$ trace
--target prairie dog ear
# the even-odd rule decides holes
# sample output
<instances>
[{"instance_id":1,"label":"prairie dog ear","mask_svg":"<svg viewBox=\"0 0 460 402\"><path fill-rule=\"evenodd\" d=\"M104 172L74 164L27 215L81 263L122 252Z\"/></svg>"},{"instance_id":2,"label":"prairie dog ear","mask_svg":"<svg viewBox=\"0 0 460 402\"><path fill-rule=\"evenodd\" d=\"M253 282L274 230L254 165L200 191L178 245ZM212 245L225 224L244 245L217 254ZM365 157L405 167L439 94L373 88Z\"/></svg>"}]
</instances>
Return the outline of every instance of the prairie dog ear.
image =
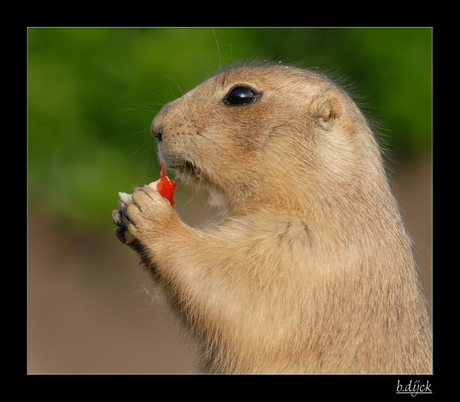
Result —
<instances>
[{"instance_id":1,"label":"prairie dog ear","mask_svg":"<svg viewBox=\"0 0 460 402\"><path fill-rule=\"evenodd\" d=\"M334 93L330 92L323 92L313 99L310 105L310 114L314 122L322 128L322 129L327 131L332 129L337 121L342 116L344 109L341 101L338 95Z\"/></svg>"}]
</instances>

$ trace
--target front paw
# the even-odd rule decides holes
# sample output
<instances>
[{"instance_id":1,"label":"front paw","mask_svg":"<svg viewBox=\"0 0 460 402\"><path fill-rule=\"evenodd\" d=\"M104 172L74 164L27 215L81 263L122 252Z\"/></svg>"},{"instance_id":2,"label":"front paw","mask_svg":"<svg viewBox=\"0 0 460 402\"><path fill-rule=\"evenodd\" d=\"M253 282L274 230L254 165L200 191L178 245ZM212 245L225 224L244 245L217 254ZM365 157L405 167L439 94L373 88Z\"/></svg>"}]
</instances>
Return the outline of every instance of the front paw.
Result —
<instances>
[{"instance_id":1,"label":"front paw","mask_svg":"<svg viewBox=\"0 0 460 402\"><path fill-rule=\"evenodd\" d=\"M117 227L115 230L116 237L124 244L130 244L137 240L134 237L129 231L129 226L131 223L127 215L126 210L126 205L121 199L119 202L119 209L112 211L112 219Z\"/></svg>"},{"instance_id":2,"label":"front paw","mask_svg":"<svg viewBox=\"0 0 460 402\"><path fill-rule=\"evenodd\" d=\"M158 191L150 187L146 186L141 188L136 188L128 200L119 200L119 210L113 211L112 216L114 223L118 226L115 232L118 239L123 243L131 246L137 250L142 248L142 244L149 243L155 235L159 235L168 226L172 218L177 217L169 202L162 197Z\"/></svg>"}]
</instances>

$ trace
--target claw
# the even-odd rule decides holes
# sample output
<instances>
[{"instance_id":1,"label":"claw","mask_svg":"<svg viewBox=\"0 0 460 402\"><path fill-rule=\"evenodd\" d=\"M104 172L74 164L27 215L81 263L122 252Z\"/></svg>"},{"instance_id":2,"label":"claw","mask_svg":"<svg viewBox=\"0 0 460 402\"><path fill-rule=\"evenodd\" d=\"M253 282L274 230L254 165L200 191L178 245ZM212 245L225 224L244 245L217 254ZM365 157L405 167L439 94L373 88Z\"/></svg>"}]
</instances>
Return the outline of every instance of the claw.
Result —
<instances>
[{"instance_id":1,"label":"claw","mask_svg":"<svg viewBox=\"0 0 460 402\"><path fill-rule=\"evenodd\" d=\"M113 210L112 213L112 219L115 225L120 226L121 226L122 222L121 221L121 215L119 210Z\"/></svg>"},{"instance_id":2,"label":"claw","mask_svg":"<svg viewBox=\"0 0 460 402\"><path fill-rule=\"evenodd\" d=\"M125 206L131 203L132 203L132 195L127 193L121 192L119 192L120 202L118 203L124 203L125 205Z\"/></svg>"},{"instance_id":3,"label":"claw","mask_svg":"<svg viewBox=\"0 0 460 402\"><path fill-rule=\"evenodd\" d=\"M114 224L118 226L115 230L116 237L123 243L129 245L137 240L127 229L129 222L129 220L124 213L125 207L124 205L124 209L116 210L112 211L112 219ZM120 200L120 203L124 204Z\"/></svg>"}]
</instances>

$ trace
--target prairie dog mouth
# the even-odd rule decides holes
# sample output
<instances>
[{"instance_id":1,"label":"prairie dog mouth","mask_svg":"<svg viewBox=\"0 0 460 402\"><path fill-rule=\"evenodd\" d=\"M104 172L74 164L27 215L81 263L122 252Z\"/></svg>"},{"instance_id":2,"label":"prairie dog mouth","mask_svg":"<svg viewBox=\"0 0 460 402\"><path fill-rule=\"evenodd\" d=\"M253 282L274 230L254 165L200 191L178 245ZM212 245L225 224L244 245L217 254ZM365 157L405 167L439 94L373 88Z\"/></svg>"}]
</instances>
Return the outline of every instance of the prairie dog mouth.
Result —
<instances>
[{"instance_id":1,"label":"prairie dog mouth","mask_svg":"<svg viewBox=\"0 0 460 402\"><path fill-rule=\"evenodd\" d=\"M172 163L168 163L168 165L171 169L176 170L179 174L197 179L198 180L202 180L202 170L198 167L193 162L189 160L185 160L181 161L177 160Z\"/></svg>"}]
</instances>

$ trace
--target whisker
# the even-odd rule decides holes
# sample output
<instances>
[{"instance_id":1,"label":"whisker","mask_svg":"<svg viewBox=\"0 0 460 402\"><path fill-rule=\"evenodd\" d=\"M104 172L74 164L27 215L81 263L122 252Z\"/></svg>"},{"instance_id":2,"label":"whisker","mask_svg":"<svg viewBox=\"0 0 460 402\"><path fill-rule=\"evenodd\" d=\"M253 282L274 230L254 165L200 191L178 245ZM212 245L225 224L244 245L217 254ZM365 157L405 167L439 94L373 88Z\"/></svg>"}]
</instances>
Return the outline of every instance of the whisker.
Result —
<instances>
[{"instance_id":1,"label":"whisker","mask_svg":"<svg viewBox=\"0 0 460 402\"><path fill-rule=\"evenodd\" d=\"M216 44L218 53L219 70L220 69L222 68L222 64L220 47L219 42L216 35L215 31L212 27L211 31L212 31Z\"/></svg>"},{"instance_id":2,"label":"whisker","mask_svg":"<svg viewBox=\"0 0 460 402\"><path fill-rule=\"evenodd\" d=\"M164 76L170 80L176 85L179 90L182 96L185 92L182 87L178 84L176 80L169 76L165 74L163 74ZM172 94L174 98L176 97L171 88L170 87L171 94Z\"/></svg>"},{"instance_id":3,"label":"whisker","mask_svg":"<svg viewBox=\"0 0 460 402\"><path fill-rule=\"evenodd\" d=\"M145 133L149 133L149 130L145 129L131 134L130 135L130 136L134 136Z\"/></svg>"}]
</instances>

